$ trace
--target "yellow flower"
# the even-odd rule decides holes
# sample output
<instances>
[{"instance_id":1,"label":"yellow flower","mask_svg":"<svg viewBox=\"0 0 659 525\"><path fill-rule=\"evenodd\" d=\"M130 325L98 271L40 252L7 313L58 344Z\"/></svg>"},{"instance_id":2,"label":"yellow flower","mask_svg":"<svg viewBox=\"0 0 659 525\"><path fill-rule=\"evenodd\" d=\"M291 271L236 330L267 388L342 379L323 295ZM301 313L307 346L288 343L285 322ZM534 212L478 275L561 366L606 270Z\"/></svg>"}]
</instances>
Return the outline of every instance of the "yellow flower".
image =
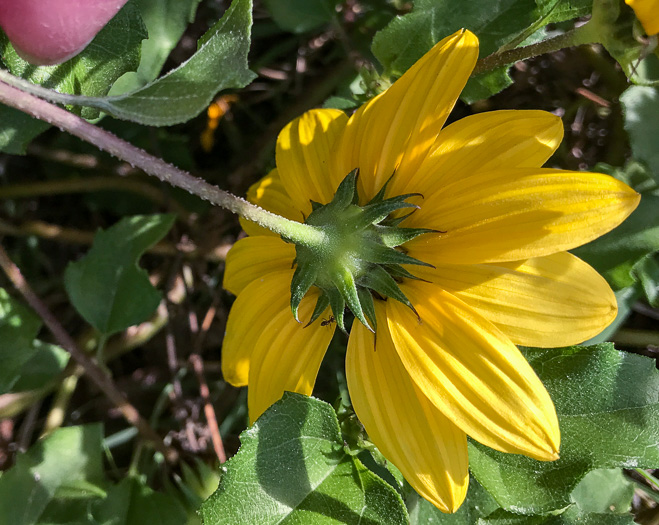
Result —
<instances>
[{"instance_id":1,"label":"yellow flower","mask_svg":"<svg viewBox=\"0 0 659 525\"><path fill-rule=\"evenodd\" d=\"M659 33L659 0L624 0L634 11L637 17L641 23L647 35L651 36Z\"/></svg>"},{"instance_id":2,"label":"yellow flower","mask_svg":"<svg viewBox=\"0 0 659 525\"><path fill-rule=\"evenodd\" d=\"M368 203L386 183L387 197L413 193L420 208L403 220L402 226L435 230L403 244L405 253L434 267L410 266L408 270L424 280L399 278L400 288L416 309L374 293L376 335L356 320L351 329L346 358L346 372L352 404L372 441L421 495L444 511L454 512L465 498L468 482L467 435L494 449L544 460L558 459L560 436L556 414L549 394L515 345L554 347L582 342L600 332L616 315L616 299L605 281L588 265L565 251L593 240L622 222L638 204L639 196L624 184L606 175L540 168L562 141L561 119L542 111L499 111L474 115L442 128L478 57L478 41L472 33L463 30L441 41L385 92L364 105L349 119L342 111L327 109L309 111L285 127L277 138L276 169L249 190L248 199L273 212L301 222L312 212L312 202L328 204L348 172L359 167L358 188L360 204ZM287 390L309 395L334 329L328 310L307 327L319 290L313 286L299 306L300 324L291 315L291 284L297 248L251 222L242 223L249 237L238 241L228 255L224 287L238 296L229 315L222 356L224 377L235 386L247 385L250 419L254 420Z\"/></svg>"}]
</instances>

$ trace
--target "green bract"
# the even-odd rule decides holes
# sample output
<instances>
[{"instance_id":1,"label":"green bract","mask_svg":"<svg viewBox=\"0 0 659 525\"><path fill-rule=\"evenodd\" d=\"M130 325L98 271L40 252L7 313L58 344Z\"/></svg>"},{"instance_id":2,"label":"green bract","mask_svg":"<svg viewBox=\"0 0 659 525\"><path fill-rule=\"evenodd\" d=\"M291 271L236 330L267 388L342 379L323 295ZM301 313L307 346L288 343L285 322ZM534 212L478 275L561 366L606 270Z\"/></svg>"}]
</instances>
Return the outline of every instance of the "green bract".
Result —
<instances>
[{"instance_id":1,"label":"green bract","mask_svg":"<svg viewBox=\"0 0 659 525\"><path fill-rule=\"evenodd\" d=\"M367 328L372 330L376 323L371 292L397 300L414 310L411 303L399 288L397 281L405 277L417 279L401 266L405 264L432 266L408 255L397 247L420 235L435 231L423 228L402 228L397 225L407 216L391 217L393 212L406 208L418 208L405 200L419 194L410 194L384 199L386 185L366 206L359 206L356 185L358 170L353 170L341 182L332 201L324 206L313 202L313 210L305 222L320 229L326 235L320 243L296 246L296 268L291 285L291 306L294 316L298 320L298 308L302 299L314 284L321 292L309 324L316 320L329 305L338 326L345 331L344 312L346 305Z\"/></svg>"}]
</instances>

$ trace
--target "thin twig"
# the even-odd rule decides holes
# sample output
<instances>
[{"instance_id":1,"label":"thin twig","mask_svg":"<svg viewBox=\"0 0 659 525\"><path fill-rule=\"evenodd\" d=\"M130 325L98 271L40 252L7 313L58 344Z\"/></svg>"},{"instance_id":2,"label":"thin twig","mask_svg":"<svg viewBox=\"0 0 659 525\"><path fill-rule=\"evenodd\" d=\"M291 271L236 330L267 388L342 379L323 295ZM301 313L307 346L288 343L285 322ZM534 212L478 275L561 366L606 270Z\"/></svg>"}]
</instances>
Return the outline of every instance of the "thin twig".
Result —
<instances>
[{"instance_id":1,"label":"thin twig","mask_svg":"<svg viewBox=\"0 0 659 525\"><path fill-rule=\"evenodd\" d=\"M189 359L197 376L200 386L200 393L204 403L204 412L209 428L214 449L220 463L226 462L226 456L216 417L215 412L210 399L210 392L203 371L203 362L201 356L197 354L192 354Z\"/></svg>"},{"instance_id":2,"label":"thin twig","mask_svg":"<svg viewBox=\"0 0 659 525\"><path fill-rule=\"evenodd\" d=\"M136 427L142 436L153 444L154 448L163 454L169 462L176 462L178 458L177 450L166 446L158 435L140 415L137 410L127 399L101 367L79 348L73 339L63 327L48 308L34 292L18 268L9 257L0 244L0 266L13 284L26 301L41 318L53 335L58 344L70 353L74 360L84 369L86 374L119 410L127 421Z\"/></svg>"}]
</instances>

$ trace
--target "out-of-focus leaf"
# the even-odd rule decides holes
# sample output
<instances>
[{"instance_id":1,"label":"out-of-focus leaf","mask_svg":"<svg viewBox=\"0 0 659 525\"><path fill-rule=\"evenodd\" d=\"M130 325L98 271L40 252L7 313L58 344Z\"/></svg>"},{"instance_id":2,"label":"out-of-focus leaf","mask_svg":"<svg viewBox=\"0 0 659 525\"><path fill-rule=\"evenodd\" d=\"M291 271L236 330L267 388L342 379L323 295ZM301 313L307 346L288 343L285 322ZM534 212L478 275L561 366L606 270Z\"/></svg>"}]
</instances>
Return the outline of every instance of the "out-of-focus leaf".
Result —
<instances>
[{"instance_id":1,"label":"out-of-focus leaf","mask_svg":"<svg viewBox=\"0 0 659 525\"><path fill-rule=\"evenodd\" d=\"M32 347L33 353L30 359L25 363L20 372L20 376L11 389L15 392L20 392L39 389L58 376L64 369L69 360L70 355L63 349L58 346L43 342L37 339L32 342Z\"/></svg>"},{"instance_id":2,"label":"out-of-focus leaf","mask_svg":"<svg viewBox=\"0 0 659 525\"><path fill-rule=\"evenodd\" d=\"M10 296L4 289L0 288L0 394L10 391L14 385L19 380L21 371L26 363L33 357L37 350L32 344L41 326L41 321L32 310Z\"/></svg>"},{"instance_id":3,"label":"out-of-focus leaf","mask_svg":"<svg viewBox=\"0 0 659 525\"><path fill-rule=\"evenodd\" d=\"M35 119L24 113L8 106L0 105L0 151L10 154L17 155L24 155L29 143L37 136L47 130L50 126L48 123Z\"/></svg>"},{"instance_id":4,"label":"out-of-focus leaf","mask_svg":"<svg viewBox=\"0 0 659 525\"><path fill-rule=\"evenodd\" d=\"M99 231L95 236L93 245L85 257L74 263L70 263L65 272L65 285L72 304L84 319L101 332L108 335L144 321L154 312L161 298L160 294L150 283L146 272L137 266L137 261L144 251L162 238L169 230L174 220L173 215L150 215L124 218L117 224L105 231Z\"/></svg>"},{"instance_id":5,"label":"out-of-focus leaf","mask_svg":"<svg viewBox=\"0 0 659 525\"><path fill-rule=\"evenodd\" d=\"M659 441L659 373L649 358L617 351L611 343L586 347L578 346L561 349L527 349L524 353L551 395L556 407L562 435L561 458L554 462L539 462L523 456L500 453L476 443L469 443L470 468L475 477L504 509L524 514L538 514L564 508L570 505L570 493L587 472L596 468L638 467L645 468L659 468L659 449L656 445Z\"/></svg>"},{"instance_id":6,"label":"out-of-focus leaf","mask_svg":"<svg viewBox=\"0 0 659 525\"><path fill-rule=\"evenodd\" d=\"M659 137L659 89L645 86L631 86L620 96L624 117L624 126L629 135L633 156L637 160L645 162L649 167L655 180L659 183L659 148L657 144L657 137Z\"/></svg>"},{"instance_id":7,"label":"out-of-focus leaf","mask_svg":"<svg viewBox=\"0 0 659 525\"><path fill-rule=\"evenodd\" d=\"M634 484L625 477L621 469L598 469L590 472L584 477L571 494L571 498L583 513L597 513L601 514L612 513L621 514L629 512L634 494Z\"/></svg>"},{"instance_id":8,"label":"out-of-focus leaf","mask_svg":"<svg viewBox=\"0 0 659 525\"><path fill-rule=\"evenodd\" d=\"M545 516L525 516L505 511L502 508L486 518L477 521L475 525L635 525L631 515L584 513L577 508L571 507L561 514Z\"/></svg>"},{"instance_id":9,"label":"out-of-focus leaf","mask_svg":"<svg viewBox=\"0 0 659 525\"><path fill-rule=\"evenodd\" d=\"M237 454L227 462L217 491L199 509L205 525L256 523L263 525L283 523L302 523L306 525L347 523L352 524L408 524L405 508L397 492L389 485L365 468L359 461L344 450L337 418L331 406L318 400L296 394L286 393L283 398L264 413L253 426L241 435L242 446Z\"/></svg>"},{"instance_id":10,"label":"out-of-focus leaf","mask_svg":"<svg viewBox=\"0 0 659 525\"><path fill-rule=\"evenodd\" d=\"M141 87L157 78L170 53L178 43L189 23L193 21L197 7L201 0L134 0L134 4L139 10L148 33L148 38L142 42L141 51L141 60L136 72L128 72L115 82L110 91L110 95L119 95Z\"/></svg>"},{"instance_id":11,"label":"out-of-focus leaf","mask_svg":"<svg viewBox=\"0 0 659 525\"><path fill-rule=\"evenodd\" d=\"M276 24L283 29L295 33L303 33L317 28L331 21L335 14L335 10L336 0L265 0L265 4Z\"/></svg>"},{"instance_id":12,"label":"out-of-focus leaf","mask_svg":"<svg viewBox=\"0 0 659 525\"><path fill-rule=\"evenodd\" d=\"M99 424L58 429L44 439L33 445L27 453L18 455L15 465L0 477L0 517L4 523L15 525L31 525L36 524L58 491L64 490L69 487L79 493L85 490L83 482L92 484L104 481L102 458L102 430ZM97 495L98 490L86 490L89 495Z\"/></svg>"}]
</instances>

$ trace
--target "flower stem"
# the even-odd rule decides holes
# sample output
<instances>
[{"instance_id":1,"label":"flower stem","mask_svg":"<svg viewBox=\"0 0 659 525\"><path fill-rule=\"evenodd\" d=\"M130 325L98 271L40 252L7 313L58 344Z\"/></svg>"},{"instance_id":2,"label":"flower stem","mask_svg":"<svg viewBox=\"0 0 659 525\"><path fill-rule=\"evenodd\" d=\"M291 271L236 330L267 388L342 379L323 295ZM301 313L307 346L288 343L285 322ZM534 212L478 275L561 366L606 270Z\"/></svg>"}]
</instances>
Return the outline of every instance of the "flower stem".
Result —
<instances>
[{"instance_id":1,"label":"flower stem","mask_svg":"<svg viewBox=\"0 0 659 525\"><path fill-rule=\"evenodd\" d=\"M269 212L184 171L155 157L108 132L65 110L0 80L0 102L60 128L79 138L92 144L152 176L195 195L270 230L295 243L305 245L316 245L324 241L324 233L312 226L290 220Z\"/></svg>"},{"instance_id":2,"label":"flower stem","mask_svg":"<svg viewBox=\"0 0 659 525\"><path fill-rule=\"evenodd\" d=\"M549 39L533 44L519 48L494 53L478 61L471 76L486 72L523 60L562 49L568 47L598 42L598 34L594 25L590 21L565 33Z\"/></svg>"}]
</instances>

